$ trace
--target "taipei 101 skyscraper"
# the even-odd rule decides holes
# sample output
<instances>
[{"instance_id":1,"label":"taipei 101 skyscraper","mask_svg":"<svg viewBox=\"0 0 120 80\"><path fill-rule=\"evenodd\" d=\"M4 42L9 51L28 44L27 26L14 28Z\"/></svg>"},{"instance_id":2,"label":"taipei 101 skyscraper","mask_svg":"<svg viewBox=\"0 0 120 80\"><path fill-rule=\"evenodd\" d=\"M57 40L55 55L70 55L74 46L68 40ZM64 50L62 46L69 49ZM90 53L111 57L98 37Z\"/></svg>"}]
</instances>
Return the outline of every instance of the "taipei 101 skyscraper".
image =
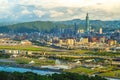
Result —
<instances>
[{"instance_id":1,"label":"taipei 101 skyscraper","mask_svg":"<svg viewBox=\"0 0 120 80\"><path fill-rule=\"evenodd\" d=\"M89 16L87 12L86 19L86 26L85 30L88 34L90 30L89 20Z\"/></svg>"}]
</instances>

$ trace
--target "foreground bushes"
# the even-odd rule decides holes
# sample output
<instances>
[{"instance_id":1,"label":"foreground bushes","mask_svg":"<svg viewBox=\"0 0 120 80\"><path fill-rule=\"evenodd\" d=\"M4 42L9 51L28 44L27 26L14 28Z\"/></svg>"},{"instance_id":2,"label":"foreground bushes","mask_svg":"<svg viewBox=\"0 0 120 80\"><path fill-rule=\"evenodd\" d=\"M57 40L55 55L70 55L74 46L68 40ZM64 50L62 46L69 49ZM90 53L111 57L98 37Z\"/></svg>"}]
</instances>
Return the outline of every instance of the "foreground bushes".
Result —
<instances>
[{"instance_id":1,"label":"foreground bushes","mask_svg":"<svg viewBox=\"0 0 120 80\"><path fill-rule=\"evenodd\" d=\"M76 73L63 73L59 74L45 75L40 75L33 73L29 72L23 73L16 72L12 73L4 72L0 72L0 80L105 80L107 79L97 76L91 77L93 76L90 77L86 75L80 75Z\"/></svg>"}]
</instances>

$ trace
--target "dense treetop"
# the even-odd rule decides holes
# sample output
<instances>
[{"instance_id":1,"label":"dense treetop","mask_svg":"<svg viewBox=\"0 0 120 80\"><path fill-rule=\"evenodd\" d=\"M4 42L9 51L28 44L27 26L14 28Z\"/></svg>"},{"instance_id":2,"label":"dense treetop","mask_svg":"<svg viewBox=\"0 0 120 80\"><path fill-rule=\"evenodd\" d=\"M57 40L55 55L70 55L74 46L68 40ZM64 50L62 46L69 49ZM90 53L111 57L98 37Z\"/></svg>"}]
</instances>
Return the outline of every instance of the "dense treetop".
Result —
<instances>
[{"instance_id":1,"label":"dense treetop","mask_svg":"<svg viewBox=\"0 0 120 80\"><path fill-rule=\"evenodd\" d=\"M7 72L0 72L0 80L107 80L107 79L97 76L92 77L94 76L80 75L76 73L63 73L59 74L45 75L40 75L33 73L29 72L23 73L15 72L11 73Z\"/></svg>"}]
</instances>

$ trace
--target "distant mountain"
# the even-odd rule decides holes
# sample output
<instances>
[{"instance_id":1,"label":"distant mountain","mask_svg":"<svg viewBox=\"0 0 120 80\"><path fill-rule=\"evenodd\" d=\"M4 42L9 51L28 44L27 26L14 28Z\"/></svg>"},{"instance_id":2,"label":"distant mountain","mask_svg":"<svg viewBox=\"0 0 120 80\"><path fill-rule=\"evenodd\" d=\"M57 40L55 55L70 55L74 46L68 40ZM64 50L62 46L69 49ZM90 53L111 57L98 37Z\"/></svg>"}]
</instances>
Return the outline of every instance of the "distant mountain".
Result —
<instances>
[{"instance_id":1,"label":"distant mountain","mask_svg":"<svg viewBox=\"0 0 120 80\"><path fill-rule=\"evenodd\" d=\"M85 27L85 20L75 19L74 20L60 21L36 21L30 22L16 23L16 25L13 21L13 23L7 23L3 25L3 23L0 23L0 32L7 32L11 31L18 32L33 32L40 31L49 32L56 27L61 28L65 28L69 27L73 28L74 26L74 24L75 22L80 29L84 29ZM120 29L120 21L105 21L95 20L91 20L90 23L91 27L95 29L96 30L97 30L101 27L104 29Z\"/></svg>"},{"instance_id":2,"label":"distant mountain","mask_svg":"<svg viewBox=\"0 0 120 80\"><path fill-rule=\"evenodd\" d=\"M53 22L49 21L35 21L33 22L28 22L20 23L9 25L0 26L0 32L8 32L12 31L17 32L22 32L20 33L25 32L38 32L38 31L51 32L49 31L57 26L61 27L62 28L67 27L63 24L57 24Z\"/></svg>"},{"instance_id":3,"label":"distant mountain","mask_svg":"<svg viewBox=\"0 0 120 80\"><path fill-rule=\"evenodd\" d=\"M0 26L4 26L8 25L17 24L14 22L0 22Z\"/></svg>"},{"instance_id":4,"label":"distant mountain","mask_svg":"<svg viewBox=\"0 0 120 80\"><path fill-rule=\"evenodd\" d=\"M96 30L98 30L100 27L104 29L120 29L120 21L108 21L94 20L90 20L90 26ZM73 25L75 22L79 27L80 28L84 29L85 27L85 20L75 19L74 20L70 20L66 21L56 22L59 23L69 25Z\"/></svg>"}]
</instances>

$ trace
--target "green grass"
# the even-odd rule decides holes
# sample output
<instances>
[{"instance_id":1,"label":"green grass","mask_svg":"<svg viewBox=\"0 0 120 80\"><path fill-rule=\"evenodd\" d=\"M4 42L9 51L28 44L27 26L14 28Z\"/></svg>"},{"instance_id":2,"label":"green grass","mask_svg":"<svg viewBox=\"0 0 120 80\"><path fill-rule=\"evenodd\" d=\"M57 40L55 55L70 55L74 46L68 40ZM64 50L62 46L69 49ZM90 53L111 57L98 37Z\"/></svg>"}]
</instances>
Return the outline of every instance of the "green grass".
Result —
<instances>
[{"instance_id":1,"label":"green grass","mask_svg":"<svg viewBox=\"0 0 120 80\"><path fill-rule=\"evenodd\" d=\"M83 54L87 52L89 52L89 50L80 50L79 49L71 51L72 53L77 54Z\"/></svg>"},{"instance_id":2,"label":"green grass","mask_svg":"<svg viewBox=\"0 0 120 80\"><path fill-rule=\"evenodd\" d=\"M35 66L46 65L54 65L55 63L55 61L53 60L49 60L45 59L47 60L42 60L30 58L16 57L18 58L14 58L14 60L15 60L17 64L29 64L29 62L34 61L36 63L32 64Z\"/></svg>"},{"instance_id":3,"label":"green grass","mask_svg":"<svg viewBox=\"0 0 120 80\"><path fill-rule=\"evenodd\" d=\"M68 70L64 70L67 72L77 73L88 74L94 74L95 72L95 71L87 68L81 67L76 68Z\"/></svg>"},{"instance_id":4,"label":"green grass","mask_svg":"<svg viewBox=\"0 0 120 80\"><path fill-rule=\"evenodd\" d=\"M6 49L10 50L8 49L13 50L21 50L34 51L38 51L45 50L43 48L39 47L30 46L20 45L14 46L10 46L6 45L8 46L0 46L0 49Z\"/></svg>"},{"instance_id":5,"label":"green grass","mask_svg":"<svg viewBox=\"0 0 120 80\"><path fill-rule=\"evenodd\" d=\"M68 50L62 51L63 50L59 51L54 50L56 51L49 51L48 54L53 54L66 55L72 55L83 54L89 51L85 50Z\"/></svg>"},{"instance_id":6,"label":"green grass","mask_svg":"<svg viewBox=\"0 0 120 80\"><path fill-rule=\"evenodd\" d=\"M120 52L112 53L114 52L86 52L86 54L89 54L102 56L109 56L113 57L116 56L120 56Z\"/></svg>"},{"instance_id":7,"label":"green grass","mask_svg":"<svg viewBox=\"0 0 120 80\"><path fill-rule=\"evenodd\" d=\"M116 70L118 71L112 71L104 73L101 73L100 76L111 77L113 77L120 78L120 70Z\"/></svg>"},{"instance_id":8,"label":"green grass","mask_svg":"<svg viewBox=\"0 0 120 80\"><path fill-rule=\"evenodd\" d=\"M111 66L109 65L102 68L100 68L98 67L94 68L95 71L98 72L102 73L109 72L116 69L116 66Z\"/></svg>"}]
</instances>

